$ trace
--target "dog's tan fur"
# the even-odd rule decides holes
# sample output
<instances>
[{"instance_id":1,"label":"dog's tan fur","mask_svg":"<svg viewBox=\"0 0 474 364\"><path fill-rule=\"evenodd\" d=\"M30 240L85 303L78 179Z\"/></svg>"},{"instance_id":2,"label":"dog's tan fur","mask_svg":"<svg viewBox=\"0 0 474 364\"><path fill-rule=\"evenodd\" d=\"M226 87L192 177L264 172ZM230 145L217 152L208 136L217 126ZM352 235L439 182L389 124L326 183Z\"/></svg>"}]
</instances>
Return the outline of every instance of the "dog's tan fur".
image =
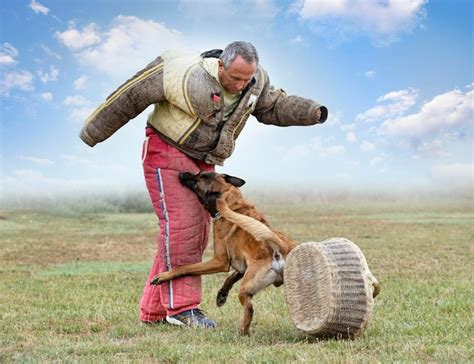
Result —
<instances>
[{"instance_id":1,"label":"dog's tan fur","mask_svg":"<svg viewBox=\"0 0 474 364\"><path fill-rule=\"evenodd\" d=\"M272 284L279 287L283 282L283 270L285 258L294 246L294 242L282 233L271 229L263 214L257 211L253 204L243 198L239 189L230 183L235 183L235 177L213 173L202 173L195 176L187 174L189 179L193 178L192 189L200 198L203 203L207 204L206 198L212 194L220 196L215 200L217 209L222 216L213 223L214 247L214 255L212 259L206 262L181 266L158 275L152 280L152 284L159 284L183 275L199 275L226 272L233 268L219 292L216 301L217 305L221 307L225 302L229 291L235 282L243 277L239 293L239 299L244 308L244 317L240 332L244 335L248 335L253 314L252 297L262 289Z\"/></svg>"}]
</instances>

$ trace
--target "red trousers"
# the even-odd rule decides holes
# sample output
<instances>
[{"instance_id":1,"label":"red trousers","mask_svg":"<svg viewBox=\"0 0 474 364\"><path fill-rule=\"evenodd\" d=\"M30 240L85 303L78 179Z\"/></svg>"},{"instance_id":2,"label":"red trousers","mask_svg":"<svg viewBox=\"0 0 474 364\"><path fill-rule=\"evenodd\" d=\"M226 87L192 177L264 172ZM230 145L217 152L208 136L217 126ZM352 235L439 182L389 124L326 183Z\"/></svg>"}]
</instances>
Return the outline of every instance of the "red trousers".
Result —
<instances>
[{"instance_id":1,"label":"red trousers","mask_svg":"<svg viewBox=\"0 0 474 364\"><path fill-rule=\"evenodd\" d=\"M201 171L214 171L214 166L189 157L160 138L152 128L146 128L146 140L143 145L142 159L146 184L155 211L159 221L160 229L157 239L157 249L155 258L145 285L140 303L140 321L152 322L161 320L167 315L174 315L187 310L197 308L201 301L201 276L186 276L175 279L158 286L149 284L150 280L158 273L169 270L174 267L202 261L202 256L207 244L209 234L210 216L208 212L202 205L194 193L179 182L178 176L180 172L197 173Z\"/></svg>"}]
</instances>

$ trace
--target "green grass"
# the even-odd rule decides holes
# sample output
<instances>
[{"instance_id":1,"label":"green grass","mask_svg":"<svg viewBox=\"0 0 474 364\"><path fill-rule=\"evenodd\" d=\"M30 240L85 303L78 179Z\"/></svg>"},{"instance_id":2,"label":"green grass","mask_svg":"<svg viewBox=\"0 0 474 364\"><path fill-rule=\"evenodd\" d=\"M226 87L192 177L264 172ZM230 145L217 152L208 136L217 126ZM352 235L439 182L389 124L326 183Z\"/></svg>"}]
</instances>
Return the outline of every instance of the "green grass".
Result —
<instances>
[{"instance_id":1,"label":"green grass","mask_svg":"<svg viewBox=\"0 0 474 364\"><path fill-rule=\"evenodd\" d=\"M174 328L167 325L140 325L137 318L138 302L154 252L156 220L153 214L84 213L68 214L13 210L1 212L0 224L0 362L118 362L203 363L361 362L473 362L474 310L473 273L474 211L470 203L409 203L360 202L348 204L303 202L296 204L266 202L258 203L259 209L266 214L273 226L284 231L299 242L318 241L337 236L349 238L360 246L374 275L382 282L382 292L375 302L372 319L367 330L361 338L352 341L318 340L300 333L290 321L283 297L283 288L268 288L254 298L255 314L250 337L239 337L238 330L242 310L237 298L238 289L234 288L225 306L218 308L214 305L215 295L226 274L205 276L202 308L219 323L218 329L207 331Z\"/></svg>"}]
</instances>

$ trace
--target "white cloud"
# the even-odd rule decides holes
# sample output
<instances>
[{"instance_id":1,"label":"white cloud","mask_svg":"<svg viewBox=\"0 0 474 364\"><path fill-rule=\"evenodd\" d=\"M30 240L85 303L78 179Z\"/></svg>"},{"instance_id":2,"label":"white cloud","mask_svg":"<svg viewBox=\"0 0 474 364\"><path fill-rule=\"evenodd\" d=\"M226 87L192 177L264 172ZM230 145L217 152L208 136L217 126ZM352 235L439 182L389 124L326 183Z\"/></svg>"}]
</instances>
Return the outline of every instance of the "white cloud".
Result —
<instances>
[{"instance_id":1,"label":"white cloud","mask_svg":"<svg viewBox=\"0 0 474 364\"><path fill-rule=\"evenodd\" d=\"M61 55L60 55L56 52L52 50L48 47L44 45L41 45L41 47L45 53L49 56L57 59L60 60L62 59Z\"/></svg>"},{"instance_id":2,"label":"white cloud","mask_svg":"<svg viewBox=\"0 0 474 364\"><path fill-rule=\"evenodd\" d=\"M40 3L34 0L32 0L30 4L29 3L29 8L31 8L36 14L40 13L44 15L47 15L50 10L50 9L46 7Z\"/></svg>"},{"instance_id":3,"label":"white cloud","mask_svg":"<svg viewBox=\"0 0 474 364\"><path fill-rule=\"evenodd\" d=\"M412 88L408 88L403 90L390 92L378 98L376 102L380 104L356 116L356 122L373 122L401 115L411 108L416 102L418 95L418 90Z\"/></svg>"},{"instance_id":4,"label":"white cloud","mask_svg":"<svg viewBox=\"0 0 474 364\"><path fill-rule=\"evenodd\" d=\"M62 41L68 44L71 50L78 51L76 55L83 66L93 68L114 77L128 77L144 67L148 63L154 59L163 51L170 48L185 48L183 38L179 32L167 28L161 23L149 20L148 21L132 16L119 16L114 19L113 27L99 36L94 24L85 27L89 30L89 36L85 36L86 31L79 33L75 28L63 33L57 33L57 37ZM82 50L86 44L91 47Z\"/></svg>"},{"instance_id":5,"label":"white cloud","mask_svg":"<svg viewBox=\"0 0 474 364\"><path fill-rule=\"evenodd\" d=\"M447 132L446 131L443 135L442 133L442 138L447 141L459 141L464 135L464 133L460 131L451 131Z\"/></svg>"},{"instance_id":6,"label":"white cloud","mask_svg":"<svg viewBox=\"0 0 474 364\"><path fill-rule=\"evenodd\" d=\"M326 147L323 151L322 149L321 154L322 156L337 155L341 155L345 154L346 149L345 148L343 145L333 145Z\"/></svg>"},{"instance_id":7,"label":"white cloud","mask_svg":"<svg viewBox=\"0 0 474 364\"><path fill-rule=\"evenodd\" d=\"M74 121L83 122L91 115L95 108L91 107L76 107L71 110L71 114L70 115L71 117Z\"/></svg>"},{"instance_id":8,"label":"white cloud","mask_svg":"<svg viewBox=\"0 0 474 364\"><path fill-rule=\"evenodd\" d=\"M432 100L424 104L421 108L419 112L384 121L379 130L382 134L401 137L414 138L418 138L432 134L438 134L444 132L452 132L459 128L472 126L473 122L474 108L474 92L472 90L465 92L456 89L440 95L435 96Z\"/></svg>"},{"instance_id":9,"label":"white cloud","mask_svg":"<svg viewBox=\"0 0 474 364\"><path fill-rule=\"evenodd\" d=\"M340 126L342 127L340 127L342 131L350 131L355 129L356 127L356 123L352 123L348 124L344 124Z\"/></svg>"},{"instance_id":10,"label":"white cloud","mask_svg":"<svg viewBox=\"0 0 474 364\"><path fill-rule=\"evenodd\" d=\"M64 101L63 100L64 105L71 106L83 106L91 103L90 102L90 101L80 95L75 95L73 96L67 96Z\"/></svg>"},{"instance_id":11,"label":"white cloud","mask_svg":"<svg viewBox=\"0 0 474 364\"><path fill-rule=\"evenodd\" d=\"M377 156L370 160L370 164L371 166L375 166L379 165L385 161L385 157L383 156Z\"/></svg>"},{"instance_id":12,"label":"white cloud","mask_svg":"<svg viewBox=\"0 0 474 364\"><path fill-rule=\"evenodd\" d=\"M311 148L307 145L296 145L287 150L284 156L283 155L283 160L287 161L290 160L297 160L305 157L309 155L311 150Z\"/></svg>"},{"instance_id":13,"label":"white cloud","mask_svg":"<svg viewBox=\"0 0 474 364\"><path fill-rule=\"evenodd\" d=\"M373 143L367 142L369 141L364 140L361 145L360 148L362 151L373 151L375 149L375 145Z\"/></svg>"},{"instance_id":14,"label":"white cloud","mask_svg":"<svg viewBox=\"0 0 474 364\"><path fill-rule=\"evenodd\" d=\"M320 157L325 158L331 156L337 156L345 154L346 150L343 145L334 145L332 138L326 140L316 137L311 140L308 144L302 144L294 146L288 149L283 157L283 160L287 161L304 158L310 155L316 155Z\"/></svg>"},{"instance_id":15,"label":"white cloud","mask_svg":"<svg viewBox=\"0 0 474 364\"><path fill-rule=\"evenodd\" d=\"M357 141L357 137L356 136L353 132L349 131L350 132L347 132L346 136L346 140L350 142L352 142L352 143Z\"/></svg>"},{"instance_id":16,"label":"white cloud","mask_svg":"<svg viewBox=\"0 0 474 364\"><path fill-rule=\"evenodd\" d=\"M45 158L41 158L30 156L20 156L19 158L22 160L28 161L40 166L47 166L54 165L54 162L50 160Z\"/></svg>"},{"instance_id":17,"label":"white cloud","mask_svg":"<svg viewBox=\"0 0 474 364\"><path fill-rule=\"evenodd\" d=\"M83 76L85 75L82 76L74 81L74 86L76 90L81 90L85 89L85 87L87 80L87 76Z\"/></svg>"},{"instance_id":18,"label":"white cloud","mask_svg":"<svg viewBox=\"0 0 474 364\"><path fill-rule=\"evenodd\" d=\"M451 153L450 153L445 150L445 146L443 145L443 141L439 139L433 139L435 140L421 142L417 149L419 153L426 157L436 158L437 157L446 157L451 156Z\"/></svg>"},{"instance_id":19,"label":"white cloud","mask_svg":"<svg viewBox=\"0 0 474 364\"><path fill-rule=\"evenodd\" d=\"M376 74L376 71L372 70L368 70L370 71L366 71L365 74L366 77L371 79L375 78Z\"/></svg>"},{"instance_id":20,"label":"white cloud","mask_svg":"<svg viewBox=\"0 0 474 364\"><path fill-rule=\"evenodd\" d=\"M279 13L280 9L277 5L279 1L269 0L254 0L241 3L248 9L247 15L248 14L254 17L265 18L273 18ZM244 11L246 10L244 7Z\"/></svg>"},{"instance_id":21,"label":"white cloud","mask_svg":"<svg viewBox=\"0 0 474 364\"><path fill-rule=\"evenodd\" d=\"M425 15L424 6L428 0L393 0L389 1L371 0L301 0L295 5L298 9L299 15L302 20L311 21L315 31L322 34L329 33L341 39L351 37L358 33L366 34L378 43L386 44L395 41L400 33L411 31L415 26Z\"/></svg>"},{"instance_id":22,"label":"white cloud","mask_svg":"<svg viewBox=\"0 0 474 364\"><path fill-rule=\"evenodd\" d=\"M92 102L84 97L80 95L75 95L71 96L67 96L62 103L70 108L70 116L73 121L84 122L91 114L94 110L94 106Z\"/></svg>"},{"instance_id":23,"label":"white cloud","mask_svg":"<svg viewBox=\"0 0 474 364\"><path fill-rule=\"evenodd\" d=\"M200 19L227 19L232 18L239 14L245 14L245 17L239 17L240 26L245 27L255 19L263 20L274 18L280 11L279 1L273 0L245 0L241 1L231 0L207 0L203 1L189 0L179 0L178 5L179 13L193 21ZM253 22L253 27L259 25Z\"/></svg>"},{"instance_id":24,"label":"white cloud","mask_svg":"<svg viewBox=\"0 0 474 364\"><path fill-rule=\"evenodd\" d=\"M24 71L13 71L15 72L5 73L3 78L0 82L0 95L8 96L11 90L17 88L24 91L31 91L34 89L32 84L33 80L33 76L30 72Z\"/></svg>"},{"instance_id":25,"label":"white cloud","mask_svg":"<svg viewBox=\"0 0 474 364\"><path fill-rule=\"evenodd\" d=\"M15 59L18 55L18 51L14 46L7 42L6 42L1 46L0 51L0 65L11 65L16 63L16 59Z\"/></svg>"},{"instance_id":26,"label":"white cloud","mask_svg":"<svg viewBox=\"0 0 474 364\"><path fill-rule=\"evenodd\" d=\"M58 76L59 74L59 70L56 66L52 65L51 67L50 65L50 71L49 73L41 71L43 70L38 71L38 76L41 81L46 84L47 83L51 81L57 81Z\"/></svg>"},{"instance_id":27,"label":"white cloud","mask_svg":"<svg viewBox=\"0 0 474 364\"><path fill-rule=\"evenodd\" d=\"M21 169L17 170L14 170L13 173L14 176L23 179L29 180L33 179L42 178L43 176L43 174L39 171L28 169Z\"/></svg>"},{"instance_id":28,"label":"white cloud","mask_svg":"<svg viewBox=\"0 0 474 364\"><path fill-rule=\"evenodd\" d=\"M77 29L73 28L67 30L63 32L56 31L55 37L68 48L74 51L79 50L85 47L92 46L101 42L101 38L98 27L93 22L84 27L82 31L78 31Z\"/></svg>"},{"instance_id":29,"label":"white cloud","mask_svg":"<svg viewBox=\"0 0 474 364\"><path fill-rule=\"evenodd\" d=\"M0 54L0 63L1 65L5 65L14 64L15 63L15 59L11 56L6 54Z\"/></svg>"},{"instance_id":30,"label":"white cloud","mask_svg":"<svg viewBox=\"0 0 474 364\"><path fill-rule=\"evenodd\" d=\"M404 90L390 92L376 99L380 104L363 113L357 115L356 121L372 122L379 125L372 128L368 133L377 135L388 143L411 152L413 158L441 158L469 152L469 138L472 138L474 119L474 91L469 84L464 91L456 89L437 95L414 110L418 91L411 88ZM369 145L361 146L361 150L369 150Z\"/></svg>"},{"instance_id":31,"label":"white cloud","mask_svg":"<svg viewBox=\"0 0 474 364\"><path fill-rule=\"evenodd\" d=\"M336 178L344 180L349 180L353 177L350 174L346 173L337 173L335 176Z\"/></svg>"},{"instance_id":32,"label":"white cloud","mask_svg":"<svg viewBox=\"0 0 474 364\"><path fill-rule=\"evenodd\" d=\"M339 111L335 112L333 112L329 113L328 120L326 121L326 125L335 126L341 125L342 121L342 113Z\"/></svg>"},{"instance_id":33,"label":"white cloud","mask_svg":"<svg viewBox=\"0 0 474 364\"><path fill-rule=\"evenodd\" d=\"M296 44L302 45L307 44L307 43L303 36L299 34L290 40L291 43Z\"/></svg>"},{"instance_id":34,"label":"white cloud","mask_svg":"<svg viewBox=\"0 0 474 364\"><path fill-rule=\"evenodd\" d=\"M31 194L36 197L40 195L48 195L52 193L69 192L88 191L102 187L110 188L110 181L106 181L102 178L85 178L81 179L61 178L49 176L38 170L32 169L19 169L14 171L9 175L4 175L0 176L0 183L5 192L3 196L13 196L17 195L23 197L26 195Z\"/></svg>"},{"instance_id":35,"label":"white cloud","mask_svg":"<svg viewBox=\"0 0 474 364\"><path fill-rule=\"evenodd\" d=\"M436 165L431 168L431 174L434 180L439 182L445 184L458 187L474 187L474 164L470 163L455 163L451 164L440 164Z\"/></svg>"},{"instance_id":36,"label":"white cloud","mask_svg":"<svg viewBox=\"0 0 474 364\"><path fill-rule=\"evenodd\" d=\"M58 157L65 162L77 165L79 164L85 166L94 167L97 165L94 161L73 155L66 154L62 154Z\"/></svg>"},{"instance_id":37,"label":"white cloud","mask_svg":"<svg viewBox=\"0 0 474 364\"><path fill-rule=\"evenodd\" d=\"M179 12L186 17L194 19L203 19L208 18L210 19L215 18L219 19L231 17L238 12L237 5L234 0L207 0L203 3L195 0L179 0L178 5Z\"/></svg>"},{"instance_id":38,"label":"white cloud","mask_svg":"<svg viewBox=\"0 0 474 364\"><path fill-rule=\"evenodd\" d=\"M345 147L342 145L337 145L333 144L333 138L328 138L325 140L319 137L316 137L312 139L310 146L312 150L322 157L325 157L335 155L340 155L345 154Z\"/></svg>"},{"instance_id":39,"label":"white cloud","mask_svg":"<svg viewBox=\"0 0 474 364\"><path fill-rule=\"evenodd\" d=\"M53 94L50 92L45 92L40 94L41 97L44 101L49 102L53 100Z\"/></svg>"}]
</instances>

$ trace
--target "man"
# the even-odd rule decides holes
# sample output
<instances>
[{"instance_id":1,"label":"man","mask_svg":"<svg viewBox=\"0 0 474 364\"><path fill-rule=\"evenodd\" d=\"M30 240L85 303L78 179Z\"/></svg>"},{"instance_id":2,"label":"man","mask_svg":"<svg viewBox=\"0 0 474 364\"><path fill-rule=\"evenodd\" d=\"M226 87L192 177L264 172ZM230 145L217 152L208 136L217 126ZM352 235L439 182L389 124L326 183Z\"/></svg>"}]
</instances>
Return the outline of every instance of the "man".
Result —
<instances>
[{"instance_id":1,"label":"man","mask_svg":"<svg viewBox=\"0 0 474 364\"><path fill-rule=\"evenodd\" d=\"M166 321L172 324L210 328L216 325L214 321L206 317L198 307L201 301L201 276L181 277L159 286L149 284L152 277L175 266L200 262L208 239L210 216L192 192L179 183L178 174L182 171L194 173L214 170L214 165L221 165L233 152L236 140L250 115L254 115L259 122L281 126L298 125L311 125L324 122L327 118L328 110L314 101L294 96L287 96L284 91L271 86L268 75L260 65L257 52L252 44L244 42L233 42L224 49L205 52L201 54L172 51L165 52L115 91L88 119L80 133L81 139L91 147L107 138L150 105L155 104L154 111L149 115L142 157L146 184L160 224L160 232L157 238L157 253L146 283L140 303L140 320L147 323Z\"/></svg>"}]
</instances>

